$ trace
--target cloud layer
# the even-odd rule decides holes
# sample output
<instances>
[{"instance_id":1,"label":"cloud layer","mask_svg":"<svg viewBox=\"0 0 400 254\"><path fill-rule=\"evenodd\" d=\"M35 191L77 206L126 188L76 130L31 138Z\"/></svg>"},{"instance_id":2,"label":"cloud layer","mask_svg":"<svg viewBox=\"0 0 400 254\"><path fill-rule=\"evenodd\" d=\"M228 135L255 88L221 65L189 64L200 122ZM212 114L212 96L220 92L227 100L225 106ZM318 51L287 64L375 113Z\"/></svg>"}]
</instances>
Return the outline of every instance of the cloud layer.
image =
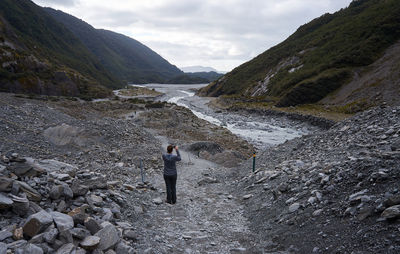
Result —
<instances>
[{"instance_id":1,"label":"cloud layer","mask_svg":"<svg viewBox=\"0 0 400 254\"><path fill-rule=\"evenodd\" d=\"M208 0L187 0L183 1L169 0L161 0L145 1L133 0L129 1L123 0L34 0L34 2L42 6L47 6L62 10L84 20L97 28L102 28L125 34L140 41L154 50L173 64L179 66L204 65L227 71L249 60L282 41L295 31L299 26L327 12L331 13L348 6L351 0L251 0L226 0L222 1Z\"/></svg>"}]
</instances>

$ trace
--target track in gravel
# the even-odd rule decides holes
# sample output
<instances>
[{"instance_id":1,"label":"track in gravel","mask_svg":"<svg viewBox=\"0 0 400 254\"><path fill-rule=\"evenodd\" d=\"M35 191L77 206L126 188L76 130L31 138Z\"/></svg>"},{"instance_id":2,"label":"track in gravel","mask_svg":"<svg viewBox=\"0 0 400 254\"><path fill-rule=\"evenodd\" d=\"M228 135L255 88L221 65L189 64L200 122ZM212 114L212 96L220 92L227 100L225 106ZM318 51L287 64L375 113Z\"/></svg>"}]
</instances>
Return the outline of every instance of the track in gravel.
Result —
<instances>
[{"instance_id":1,"label":"track in gravel","mask_svg":"<svg viewBox=\"0 0 400 254\"><path fill-rule=\"evenodd\" d=\"M151 206L147 213L146 222L147 246L140 246L148 253L254 253L252 233L247 229L248 221L242 214L243 208L238 199L227 192L227 185L233 183L222 180L218 183L211 183L199 186L198 182L208 176L213 177L216 171L227 170L219 168L211 162L200 159L180 149L182 160L177 166L178 170L177 193L177 204L171 205L166 203L156 206ZM159 191L158 195L164 201L166 197L164 180L161 173L150 180ZM165 148L167 144L165 137L159 137Z\"/></svg>"}]
</instances>

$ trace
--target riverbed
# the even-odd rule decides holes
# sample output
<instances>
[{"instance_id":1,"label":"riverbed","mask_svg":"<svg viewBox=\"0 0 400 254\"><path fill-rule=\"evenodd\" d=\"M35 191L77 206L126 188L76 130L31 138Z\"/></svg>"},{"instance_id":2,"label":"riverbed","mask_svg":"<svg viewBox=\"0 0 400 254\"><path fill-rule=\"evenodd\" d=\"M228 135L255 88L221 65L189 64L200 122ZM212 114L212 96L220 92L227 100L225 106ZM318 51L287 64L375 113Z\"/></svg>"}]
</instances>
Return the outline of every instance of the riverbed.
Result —
<instances>
[{"instance_id":1,"label":"riverbed","mask_svg":"<svg viewBox=\"0 0 400 254\"><path fill-rule=\"evenodd\" d=\"M263 149L283 143L288 140L308 134L315 131L315 127L309 125L303 122L290 120L284 117L277 117L247 114L241 114L224 111L217 111L209 107L210 98L196 96L194 92L208 84L183 85L169 84L148 84L143 86L163 93L164 95L159 98L160 101L164 101L188 108L198 117L216 125L222 126L253 144L259 150Z\"/></svg>"}]
</instances>

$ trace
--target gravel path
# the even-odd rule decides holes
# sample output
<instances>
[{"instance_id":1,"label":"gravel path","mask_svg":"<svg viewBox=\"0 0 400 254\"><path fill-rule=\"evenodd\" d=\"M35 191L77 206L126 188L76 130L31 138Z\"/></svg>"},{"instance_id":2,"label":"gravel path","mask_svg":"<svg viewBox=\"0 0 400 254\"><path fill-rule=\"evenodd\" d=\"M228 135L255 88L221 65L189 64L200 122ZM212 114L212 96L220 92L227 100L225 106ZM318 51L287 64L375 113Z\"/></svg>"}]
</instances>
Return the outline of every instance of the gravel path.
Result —
<instances>
[{"instance_id":1,"label":"gravel path","mask_svg":"<svg viewBox=\"0 0 400 254\"><path fill-rule=\"evenodd\" d=\"M138 250L147 253L256 253L252 239L254 238L248 228L248 220L241 215L244 208L236 197L231 196L227 191L227 186L233 183L218 176L226 169L220 168L216 169L216 165L208 161L200 159L182 150L181 151L182 160L178 165L177 198L177 204L173 205L165 203L165 185L161 172L152 179L149 179L159 191L154 195L155 199L161 198L162 204L151 206L144 217L142 223L148 227L144 227L146 239L139 239L143 244L136 246ZM166 138L160 137L163 147L167 145Z\"/></svg>"}]
</instances>

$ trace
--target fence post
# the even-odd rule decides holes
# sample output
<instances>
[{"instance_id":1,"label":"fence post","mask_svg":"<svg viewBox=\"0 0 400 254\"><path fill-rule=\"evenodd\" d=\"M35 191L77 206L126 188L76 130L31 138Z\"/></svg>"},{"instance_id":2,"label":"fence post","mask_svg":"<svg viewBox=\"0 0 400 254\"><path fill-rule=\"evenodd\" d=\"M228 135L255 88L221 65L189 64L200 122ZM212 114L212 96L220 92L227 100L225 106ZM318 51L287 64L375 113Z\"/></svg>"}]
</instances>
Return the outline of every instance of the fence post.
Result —
<instances>
[{"instance_id":1,"label":"fence post","mask_svg":"<svg viewBox=\"0 0 400 254\"><path fill-rule=\"evenodd\" d=\"M256 156L256 153L253 153L253 166L252 171L254 174L255 170Z\"/></svg>"}]
</instances>

